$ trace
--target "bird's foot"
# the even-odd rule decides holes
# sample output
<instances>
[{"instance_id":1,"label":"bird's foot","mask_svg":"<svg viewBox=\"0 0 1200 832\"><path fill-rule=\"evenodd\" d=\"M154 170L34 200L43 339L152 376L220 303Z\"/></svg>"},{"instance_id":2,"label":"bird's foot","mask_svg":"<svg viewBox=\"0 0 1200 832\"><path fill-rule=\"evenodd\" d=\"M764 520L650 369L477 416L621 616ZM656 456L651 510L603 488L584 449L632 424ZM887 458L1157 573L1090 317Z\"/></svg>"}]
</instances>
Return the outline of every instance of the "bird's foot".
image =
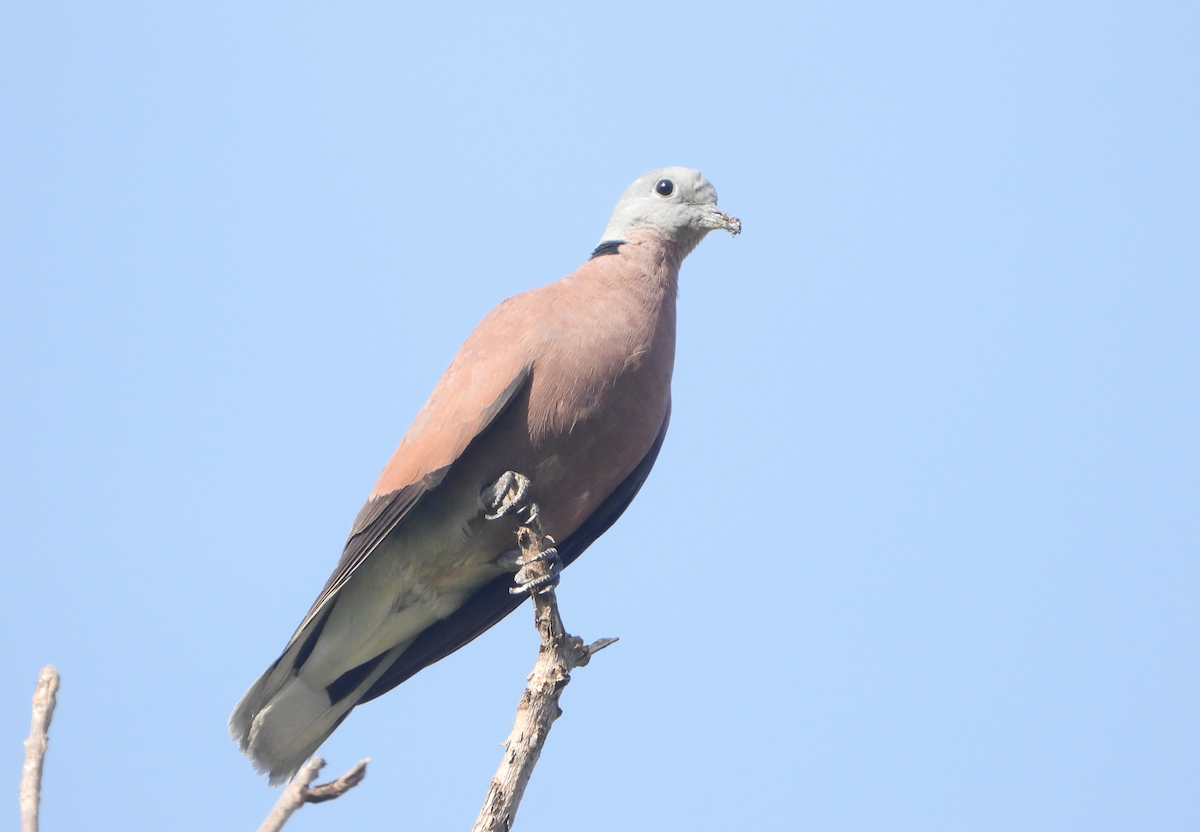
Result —
<instances>
[{"instance_id":1,"label":"bird's foot","mask_svg":"<svg viewBox=\"0 0 1200 832\"><path fill-rule=\"evenodd\" d=\"M541 531L538 504L528 499L532 483L525 475L508 470L491 485L484 488L480 495L487 520L496 520L510 514L519 517L518 540L541 540L545 549L527 558L520 549L507 550L496 557L495 563L507 571L515 571L514 586L509 591L514 594L528 592L532 595L545 593L557 585L564 566L553 544L553 539ZM520 546L528 548L523 541Z\"/></svg>"},{"instance_id":2,"label":"bird's foot","mask_svg":"<svg viewBox=\"0 0 1200 832\"><path fill-rule=\"evenodd\" d=\"M496 520L509 514L519 514L525 511L529 505L526 500L532 482L522 474L512 471L506 471L495 483L484 488L480 495L481 500L487 512L484 517L488 520Z\"/></svg>"},{"instance_id":3,"label":"bird's foot","mask_svg":"<svg viewBox=\"0 0 1200 832\"><path fill-rule=\"evenodd\" d=\"M531 558L524 558L516 551L500 556L515 555L510 561L518 567L514 580L515 586L509 589L510 594L520 594L527 591L530 595L542 594L557 586L564 566L556 548L548 548Z\"/></svg>"}]
</instances>

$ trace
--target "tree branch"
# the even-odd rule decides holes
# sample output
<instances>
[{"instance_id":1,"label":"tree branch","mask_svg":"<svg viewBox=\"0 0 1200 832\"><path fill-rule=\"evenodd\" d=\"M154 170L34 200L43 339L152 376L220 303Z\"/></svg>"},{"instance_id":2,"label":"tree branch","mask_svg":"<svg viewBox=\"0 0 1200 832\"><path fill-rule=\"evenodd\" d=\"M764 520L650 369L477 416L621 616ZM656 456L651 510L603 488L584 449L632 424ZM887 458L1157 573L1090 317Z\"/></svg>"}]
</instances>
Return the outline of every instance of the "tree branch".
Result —
<instances>
[{"instance_id":1,"label":"tree branch","mask_svg":"<svg viewBox=\"0 0 1200 832\"><path fill-rule=\"evenodd\" d=\"M535 622L541 638L538 658L518 705L515 723L507 741L504 757L491 783L472 832L509 832L515 819L516 812L553 722L562 713L557 704L562 691L570 680L570 670L587 665L593 654L615 642L616 638L602 639L586 647L582 640L565 632L552 583L533 595ZM553 540L543 533L535 504L529 507L530 520L517 531L524 571L529 570L532 579L549 574L550 561L542 556L553 544Z\"/></svg>"},{"instance_id":2,"label":"tree branch","mask_svg":"<svg viewBox=\"0 0 1200 832\"><path fill-rule=\"evenodd\" d=\"M32 701L32 712L30 733L24 744L25 757L19 791L19 800L22 832L38 832L41 783L45 756L48 745L48 731L56 705L56 695L61 679L53 665L47 665L41 670Z\"/></svg>"},{"instance_id":3,"label":"tree branch","mask_svg":"<svg viewBox=\"0 0 1200 832\"><path fill-rule=\"evenodd\" d=\"M316 779L318 773L326 764L322 758L314 756L308 760L285 788L273 808L259 828L258 832L278 832L292 815L306 803L320 803L340 797L364 779L369 758L362 760L342 776L331 782L313 787L309 785Z\"/></svg>"}]
</instances>

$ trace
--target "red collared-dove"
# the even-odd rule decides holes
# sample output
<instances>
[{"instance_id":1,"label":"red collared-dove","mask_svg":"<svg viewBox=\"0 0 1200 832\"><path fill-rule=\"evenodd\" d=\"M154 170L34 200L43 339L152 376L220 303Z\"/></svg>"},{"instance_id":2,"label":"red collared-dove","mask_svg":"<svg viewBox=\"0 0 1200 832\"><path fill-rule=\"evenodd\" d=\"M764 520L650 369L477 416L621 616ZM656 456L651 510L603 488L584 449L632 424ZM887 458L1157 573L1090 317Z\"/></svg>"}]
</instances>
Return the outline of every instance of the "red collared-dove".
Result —
<instances>
[{"instance_id":1,"label":"red collared-dove","mask_svg":"<svg viewBox=\"0 0 1200 832\"><path fill-rule=\"evenodd\" d=\"M525 597L512 594L517 517L505 496L519 492L538 505L544 530L555 539L562 565L569 564L615 522L632 501L653 465L666 433L670 411L678 273L682 261L713 228L739 234L740 221L718 211L716 190L698 171L672 166L640 176L623 194L591 258L567 278L504 300L484 318L462 346L392 456L353 525L338 566L278 660L245 692L229 721L231 736L274 785L289 778L357 705L382 695L420 670L463 646L512 611Z\"/></svg>"}]
</instances>

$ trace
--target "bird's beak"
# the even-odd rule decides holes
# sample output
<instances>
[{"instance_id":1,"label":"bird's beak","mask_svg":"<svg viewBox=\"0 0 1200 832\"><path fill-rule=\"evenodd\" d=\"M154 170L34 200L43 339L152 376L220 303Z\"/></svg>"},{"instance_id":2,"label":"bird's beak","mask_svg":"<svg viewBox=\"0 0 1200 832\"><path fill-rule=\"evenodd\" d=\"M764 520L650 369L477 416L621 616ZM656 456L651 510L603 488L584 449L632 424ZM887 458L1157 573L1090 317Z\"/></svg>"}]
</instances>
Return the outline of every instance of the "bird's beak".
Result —
<instances>
[{"instance_id":1,"label":"bird's beak","mask_svg":"<svg viewBox=\"0 0 1200 832\"><path fill-rule=\"evenodd\" d=\"M708 229L728 231L733 236L737 236L741 230L741 224L740 220L728 214L718 211L715 206L705 206L703 216L701 221L703 226Z\"/></svg>"}]
</instances>

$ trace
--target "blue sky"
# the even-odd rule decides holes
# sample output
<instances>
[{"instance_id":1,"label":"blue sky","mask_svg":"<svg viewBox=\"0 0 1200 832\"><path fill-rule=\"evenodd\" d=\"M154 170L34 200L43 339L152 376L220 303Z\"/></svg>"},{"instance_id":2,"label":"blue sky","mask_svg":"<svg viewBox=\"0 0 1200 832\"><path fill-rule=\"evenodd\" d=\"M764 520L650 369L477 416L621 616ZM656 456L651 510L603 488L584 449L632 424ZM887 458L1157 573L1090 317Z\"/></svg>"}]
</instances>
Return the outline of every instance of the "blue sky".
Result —
<instances>
[{"instance_id":1,"label":"blue sky","mask_svg":"<svg viewBox=\"0 0 1200 832\"><path fill-rule=\"evenodd\" d=\"M622 639L576 675L518 818L517 828L790 828L818 830L1192 830L1200 823L1200 613L1200 110L1197 6L1183 3L837 4L652 3L325 7L314 4L53 4L10 3L0 23L0 545L7 573L0 669L0 742L15 783L37 669L52 661L64 675L43 791L45 828L255 828L276 797L226 737L225 720L242 691L272 661L332 569L351 521L386 459L462 339L495 302L569 273L590 253L621 191L644 171L676 163L703 169L745 234L709 238L683 266L673 427L652 477L624 519L565 574L560 599L571 632ZM477 812L537 646L525 607L480 639L351 717L322 749L333 771L373 758L366 783L338 802L303 809L287 828L467 828Z\"/></svg>"}]
</instances>

